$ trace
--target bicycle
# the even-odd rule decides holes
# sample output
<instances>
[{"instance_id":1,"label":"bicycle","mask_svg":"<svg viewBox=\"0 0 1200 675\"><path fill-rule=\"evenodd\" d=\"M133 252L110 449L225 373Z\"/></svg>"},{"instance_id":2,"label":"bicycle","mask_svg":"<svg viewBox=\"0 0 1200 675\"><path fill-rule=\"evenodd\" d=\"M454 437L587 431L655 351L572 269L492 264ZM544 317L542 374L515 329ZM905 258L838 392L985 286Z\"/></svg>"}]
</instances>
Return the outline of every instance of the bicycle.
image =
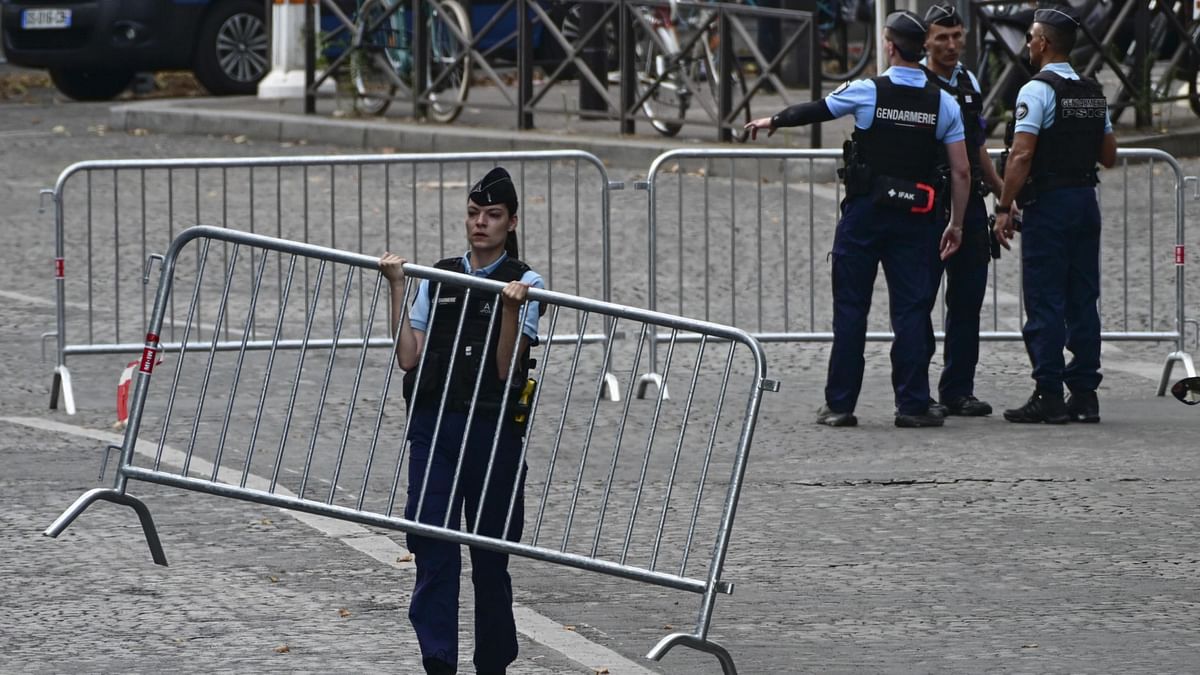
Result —
<instances>
[{"instance_id":1,"label":"bicycle","mask_svg":"<svg viewBox=\"0 0 1200 675\"><path fill-rule=\"evenodd\" d=\"M670 0L669 6L638 6L634 25L634 50L637 98L641 100L640 107L656 131L669 138L678 134L694 100L714 120L719 119L720 63L720 36L717 24L717 10L701 4ZM604 27L609 48L608 84L620 84L619 58L616 52L618 30L612 21ZM586 31L580 30L579 4L570 9L563 23L563 35L574 42ZM731 64L730 79L735 99L746 94L745 79L736 60ZM749 105L742 105L741 113L747 123L750 119ZM735 126L739 131L744 123Z\"/></svg>"},{"instance_id":2,"label":"bicycle","mask_svg":"<svg viewBox=\"0 0 1200 675\"><path fill-rule=\"evenodd\" d=\"M426 67L419 80L414 77L416 65L412 49L412 21L407 0L360 0L355 11L353 32L349 48L355 50L350 59L349 69L357 94L354 107L361 114L382 115L402 88L411 96L428 95L428 115L436 121L448 124L459 116L467 99L471 80L471 60L467 50L472 34L468 13L457 0L427 0L422 18L428 42Z\"/></svg>"},{"instance_id":3,"label":"bicycle","mask_svg":"<svg viewBox=\"0 0 1200 675\"><path fill-rule=\"evenodd\" d=\"M816 6L817 31L820 42L822 78L828 81L842 82L858 78L866 69L871 62L874 40L874 0L818 0Z\"/></svg>"}]
</instances>

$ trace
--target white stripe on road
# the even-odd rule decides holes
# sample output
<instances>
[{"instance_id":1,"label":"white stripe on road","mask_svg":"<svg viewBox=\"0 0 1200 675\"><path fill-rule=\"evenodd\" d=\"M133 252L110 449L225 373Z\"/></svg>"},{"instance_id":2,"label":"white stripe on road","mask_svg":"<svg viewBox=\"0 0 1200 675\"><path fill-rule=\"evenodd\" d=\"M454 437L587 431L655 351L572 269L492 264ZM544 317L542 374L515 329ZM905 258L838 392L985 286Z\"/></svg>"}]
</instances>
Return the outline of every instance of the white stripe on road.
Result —
<instances>
[{"instance_id":1,"label":"white stripe on road","mask_svg":"<svg viewBox=\"0 0 1200 675\"><path fill-rule=\"evenodd\" d=\"M47 137L56 135L54 131L32 130L0 130L0 138L40 137Z\"/></svg>"},{"instance_id":2,"label":"white stripe on road","mask_svg":"<svg viewBox=\"0 0 1200 675\"><path fill-rule=\"evenodd\" d=\"M514 612L518 631L530 639L595 672L607 671L615 674L653 675L651 671L607 648L594 642L527 607L514 603ZM413 569L412 557L406 549L389 537L375 533L356 523L285 509L280 510L318 531L378 561L398 569ZM18 417L0 417L0 421L50 432L92 439L105 444L122 444L123 434L91 429L40 418ZM175 466L183 466L186 455L181 451L165 445L162 455L163 462ZM153 459L158 451L157 445L140 440L135 447L137 454ZM250 474L246 487L263 491L270 490L269 479ZM221 480L236 485L240 480L240 471L224 466L217 477ZM193 456L190 467L197 473L211 475L213 464ZM278 485L275 494L294 497L294 493Z\"/></svg>"},{"instance_id":3,"label":"white stripe on road","mask_svg":"<svg viewBox=\"0 0 1200 675\"><path fill-rule=\"evenodd\" d=\"M56 300L28 295L19 292L0 290L0 297L1 297L32 305L54 307L56 306ZM69 308L84 310L88 309L87 304L67 301L64 305Z\"/></svg>"}]
</instances>

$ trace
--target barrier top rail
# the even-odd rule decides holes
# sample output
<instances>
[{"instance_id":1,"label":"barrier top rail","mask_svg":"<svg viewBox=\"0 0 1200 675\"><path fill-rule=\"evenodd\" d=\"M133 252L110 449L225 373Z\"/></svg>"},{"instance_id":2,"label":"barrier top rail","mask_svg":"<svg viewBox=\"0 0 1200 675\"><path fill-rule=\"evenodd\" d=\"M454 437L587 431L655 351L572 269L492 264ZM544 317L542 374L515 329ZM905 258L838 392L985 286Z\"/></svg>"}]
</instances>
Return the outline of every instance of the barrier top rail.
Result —
<instances>
[{"instance_id":1,"label":"barrier top rail","mask_svg":"<svg viewBox=\"0 0 1200 675\"><path fill-rule=\"evenodd\" d=\"M477 162L502 162L506 160L583 160L595 166L607 180L608 174L606 167L595 155L582 150L542 150L538 151L509 151L487 152L324 155L147 159L87 160L68 165L60 174L53 192L60 196L68 179L81 171L155 168L164 169L188 169L265 167L340 166L369 165L395 163L425 163L462 161ZM609 189L620 189L620 184L609 183Z\"/></svg>"}]
</instances>

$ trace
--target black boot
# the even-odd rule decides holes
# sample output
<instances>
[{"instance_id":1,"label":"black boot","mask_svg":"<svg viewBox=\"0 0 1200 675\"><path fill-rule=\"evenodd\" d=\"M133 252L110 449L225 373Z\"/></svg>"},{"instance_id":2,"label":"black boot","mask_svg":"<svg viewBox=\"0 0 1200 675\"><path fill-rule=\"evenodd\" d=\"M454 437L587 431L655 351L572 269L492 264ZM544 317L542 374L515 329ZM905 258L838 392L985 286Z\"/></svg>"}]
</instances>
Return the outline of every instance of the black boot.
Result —
<instances>
[{"instance_id":1,"label":"black boot","mask_svg":"<svg viewBox=\"0 0 1200 675\"><path fill-rule=\"evenodd\" d=\"M1060 393L1047 392L1036 390L1024 405L1018 408L1005 410L1004 417L1008 422L1023 423L1065 424L1070 420L1067 408Z\"/></svg>"},{"instance_id":2,"label":"black boot","mask_svg":"<svg viewBox=\"0 0 1200 675\"><path fill-rule=\"evenodd\" d=\"M1069 417L1073 422L1096 423L1100 421L1098 398L1095 391L1082 391L1080 392L1073 392L1066 398L1066 405Z\"/></svg>"},{"instance_id":3,"label":"black boot","mask_svg":"<svg viewBox=\"0 0 1200 675\"><path fill-rule=\"evenodd\" d=\"M947 400L944 403L948 415L973 417L990 415L992 411L991 405L978 399L972 395L966 395L955 399Z\"/></svg>"},{"instance_id":4,"label":"black boot","mask_svg":"<svg viewBox=\"0 0 1200 675\"><path fill-rule=\"evenodd\" d=\"M423 665L427 675L455 675L457 672L457 667L439 659L430 657L423 659Z\"/></svg>"},{"instance_id":5,"label":"black boot","mask_svg":"<svg viewBox=\"0 0 1200 675\"><path fill-rule=\"evenodd\" d=\"M856 416L851 412L847 412L841 413L831 410L829 406L825 404L818 412L816 421L818 424L835 427L849 427L856 426L857 422Z\"/></svg>"}]
</instances>

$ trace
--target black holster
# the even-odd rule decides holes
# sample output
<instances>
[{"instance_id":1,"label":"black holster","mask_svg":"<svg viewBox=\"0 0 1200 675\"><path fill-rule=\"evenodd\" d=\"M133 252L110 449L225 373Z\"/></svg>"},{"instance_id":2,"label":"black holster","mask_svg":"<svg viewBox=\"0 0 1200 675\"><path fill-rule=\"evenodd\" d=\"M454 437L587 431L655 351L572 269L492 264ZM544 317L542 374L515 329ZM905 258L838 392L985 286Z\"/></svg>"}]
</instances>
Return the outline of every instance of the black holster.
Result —
<instances>
[{"instance_id":1,"label":"black holster","mask_svg":"<svg viewBox=\"0 0 1200 675\"><path fill-rule=\"evenodd\" d=\"M857 145L853 140L846 140L843 146L843 167L838 170L838 176L844 182L847 198L871 194L873 186L873 175L871 170L864 162Z\"/></svg>"}]
</instances>

